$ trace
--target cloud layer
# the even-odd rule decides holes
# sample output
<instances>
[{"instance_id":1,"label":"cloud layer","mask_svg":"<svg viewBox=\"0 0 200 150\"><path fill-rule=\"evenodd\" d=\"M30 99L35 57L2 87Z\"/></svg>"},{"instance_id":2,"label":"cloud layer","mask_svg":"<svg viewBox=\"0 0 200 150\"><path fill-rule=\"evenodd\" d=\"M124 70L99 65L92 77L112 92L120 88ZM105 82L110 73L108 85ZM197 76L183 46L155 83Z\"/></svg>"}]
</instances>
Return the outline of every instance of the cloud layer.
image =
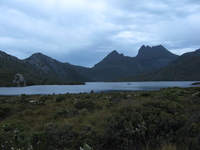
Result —
<instances>
[{"instance_id":1,"label":"cloud layer","mask_svg":"<svg viewBox=\"0 0 200 150\"><path fill-rule=\"evenodd\" d=\"M144 44L152 46L161 44L174 53L181 54L188 51L192 51L200 47L200 0L184 0L180 1L170 0L165 0L161 2L160 0L136 0L132 1L128 0L72 0L74 1L66 0L7 0L5 1L0 1L0 49L5 51L22 59L27 57L36 52L41 52L63 62L69 62L73 64L85 66L91 66L98 62L110 52L115 49L126 55L135 56L140 46Z\"/></svg>"}]
</instances>

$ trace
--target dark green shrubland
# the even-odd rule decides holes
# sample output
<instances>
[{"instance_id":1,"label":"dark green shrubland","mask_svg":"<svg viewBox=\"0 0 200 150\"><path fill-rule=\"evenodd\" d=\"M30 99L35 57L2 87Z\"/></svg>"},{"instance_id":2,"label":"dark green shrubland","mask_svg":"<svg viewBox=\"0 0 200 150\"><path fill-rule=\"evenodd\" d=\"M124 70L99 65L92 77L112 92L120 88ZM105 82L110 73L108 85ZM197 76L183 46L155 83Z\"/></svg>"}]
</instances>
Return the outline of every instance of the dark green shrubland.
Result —
<instances>
[{"instance_id":1,"label":"dark green shrubland","mask_svg":"<svg viewBox=\"0 0 200 150\"><path fill-rule=\"evenodd\" d=\"M146 150L196 150L200 149L200 105L199 88L169 88L158 91L130 92L108 93L85 93L57 95L35 95L31 96L27 95L0 97L0 145L1 149L27 149L40 150L47 149L51 150L56 149L60 150L67 149L84 149L88 148L97 150L108 149Z\"/></svg>"}]
</instances>

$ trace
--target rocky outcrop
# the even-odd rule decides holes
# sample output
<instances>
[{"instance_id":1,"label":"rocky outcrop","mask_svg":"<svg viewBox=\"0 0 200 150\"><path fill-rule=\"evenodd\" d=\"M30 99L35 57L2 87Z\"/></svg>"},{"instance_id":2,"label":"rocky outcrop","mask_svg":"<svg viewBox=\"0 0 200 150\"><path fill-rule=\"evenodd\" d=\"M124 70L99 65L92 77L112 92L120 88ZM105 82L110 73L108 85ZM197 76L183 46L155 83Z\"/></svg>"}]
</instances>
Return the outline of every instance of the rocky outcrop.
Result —
<instances>
[{"instance_id":1,"label":"rocky outcrop","mask_svg":"<svg viewBox=\"0 0 200 150\"><path fill-rule=\"evenodd\" d=\"M17 74L14 76L13 83L14 85L19 87L26 86L26 81L23 75L21 74Z\"/></svg>"}]
</instances>

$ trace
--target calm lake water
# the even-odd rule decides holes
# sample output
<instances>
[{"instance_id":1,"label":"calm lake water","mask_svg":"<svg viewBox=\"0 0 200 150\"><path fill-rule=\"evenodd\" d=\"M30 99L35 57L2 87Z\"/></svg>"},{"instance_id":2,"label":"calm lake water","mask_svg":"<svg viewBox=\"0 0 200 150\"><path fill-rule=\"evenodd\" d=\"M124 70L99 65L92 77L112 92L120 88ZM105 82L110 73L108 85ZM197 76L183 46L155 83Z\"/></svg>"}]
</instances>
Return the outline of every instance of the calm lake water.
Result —
<instances>
[{"instance_id":1,"label":"calm lake water","mask_svg":"<svg viewBox=\"0 0 200 150\"><path fill-rule=\"evenodd\" d=\"M119 91L141 91L154 90L158 90L162 88L173 87L195 87L194 85L190 85L195 82L197 81L164 81L162 82L88 82L87 81L85 85L41 85L22 87L0 87L0 95L18 95L25 94L29 95L44 94L61 94L70 93L91 92L92 89L95 92L100 92Z\"/></svg>"}]
</instances>

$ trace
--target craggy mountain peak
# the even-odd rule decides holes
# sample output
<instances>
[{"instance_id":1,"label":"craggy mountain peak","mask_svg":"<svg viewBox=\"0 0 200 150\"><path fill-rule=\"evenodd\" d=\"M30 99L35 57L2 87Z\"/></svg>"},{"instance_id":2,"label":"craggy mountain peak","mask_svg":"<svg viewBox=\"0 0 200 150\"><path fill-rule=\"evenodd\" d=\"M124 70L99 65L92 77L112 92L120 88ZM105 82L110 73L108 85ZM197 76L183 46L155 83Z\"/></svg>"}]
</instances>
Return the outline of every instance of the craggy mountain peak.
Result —
<instances>
[{"instance_id":1,"label":"craggy mountain peak","mask_svg":"<svg viewBox=\"0 0 200 150\"><path fill-rule=\"evenodd\" d=\"M100 68L109 66L118 65L128 58L129 58L131 57L127 57L122 54L120 54L115 50L113 51L107 55L104 59L95 65L94 66L93 68Z\"/></svg>"},{"instance_id":2,"label":"craggy mountain peak","mask_svg":"<svg viewBox=\"0 0 200 150\"><path fill-rule=\"evenodd\" d=\"M105 57L107 58L111 58L116 59L117 58L124 57L124 55L123 54L119 54L116 50L114 50Z\"/></svg>"},{"instance_id":3,"label":"craggy mountain peak","mask_svg":"<svg viewBox=\"0 0 200 150\"><path fill-rule=\"evenodd\" d=\"M35 62L37 61L41 61L44 60L42 61L49 60L54 60L54 59L48 56L41 53L35 53L28 58L26 60ZM55 59L55 61L56 61L56 60Z\"/></svg>"},{"instance_id":4,"label":"craggy mountain peak","mask_svg":"<svg viewBox=\"0 0 200 150\"><path fill-rule=\"evenodd\" d=\"M58 71L63 72L59 70L63 70L62 67L65 64L63 63L62 63L52 58L41 53L34 53L34 54L30 56L30 57L25 60L26 61L30 63L35 65L38 68L40 68L46 71L48 70L48 71L53 69L56 72L60 72Z\"/></svg>"},{"instance_id":5,"label":"craggy mountain peak","mask_svg":"<svg viewBox=\"0 0 200 150\"><path fill-rule=\"evenodd\" d=\"M165 48L161 45L155 46L152 47L143 45L140 49L139 48L138 54L135 58L139 61L141 65L150 71L150 70L154 70L168 65L176 59L178 58L178 56L172 53Z\"/></svg>"},{"instance_id":6,"label":"craggy mountain peak","mask_svg":"<svg viewBox=\"0 0 200 150\"><path fill-rule=\"evenodd\" d=\"M162 45L154 46L152 47L143 45L139 50L137 55L136 58L141 59L149 59L164 58L174 58L178 57L178 56L174 54L169 51L164 47Z\"/></svg>"},{"instance_id":7,"label":"craggy mountain peak","mask_svg":"<svg viewBox=\"0 0 200 150\"><path fill-rule=\"evenodd\" d=\"M41 53L36 53L32 55L28 58L24 60L29 63L34 64L38 67L42 67L46 66L46 68L54 68L56 70L58 69L58 65L64 64L52 58Z\"/></svg>"}]
</instances>

